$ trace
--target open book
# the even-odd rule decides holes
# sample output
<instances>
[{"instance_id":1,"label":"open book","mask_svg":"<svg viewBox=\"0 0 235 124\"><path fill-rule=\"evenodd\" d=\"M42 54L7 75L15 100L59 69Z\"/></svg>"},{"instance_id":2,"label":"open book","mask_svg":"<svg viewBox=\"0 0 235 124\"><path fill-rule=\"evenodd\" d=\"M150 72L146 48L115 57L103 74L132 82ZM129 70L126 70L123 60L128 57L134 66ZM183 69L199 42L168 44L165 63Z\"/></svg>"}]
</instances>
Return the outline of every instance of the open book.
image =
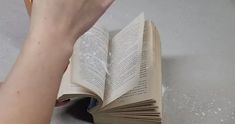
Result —
<instances>
[{"instance_id":1,"label":"open book","mask_svg":"<svg viewBox=\"0 0 235 124\"><path fill-rule=\"evenodd\" d=\"M64 75L58 95L58 100L62 101L70 99L75 99L79 98L90 97L91 99L88 111L93 115L95 123L100 124L121 124L119 123L128 124L152 124L161 123L162 111L161 88L161 64L160 41L159 35L154 25L151 21L145 20L143 13L123 29L112 38L109 37L109 32L105 30L101 25L96 25L81 37L75 46L70 65Z\"/></svg>"}]
</instances>

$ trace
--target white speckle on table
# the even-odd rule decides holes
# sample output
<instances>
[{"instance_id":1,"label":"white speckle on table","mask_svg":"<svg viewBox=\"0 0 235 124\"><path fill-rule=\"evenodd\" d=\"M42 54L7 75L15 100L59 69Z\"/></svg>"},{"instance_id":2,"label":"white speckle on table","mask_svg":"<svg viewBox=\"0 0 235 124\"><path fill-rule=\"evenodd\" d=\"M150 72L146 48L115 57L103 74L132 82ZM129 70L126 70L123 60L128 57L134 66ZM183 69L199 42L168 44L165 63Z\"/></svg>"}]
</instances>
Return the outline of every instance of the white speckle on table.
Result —
<instances>
[{"instance_id":1,"label":"white speckle on table","mask_svg":"<svg viewBox=\"0 0 235 124\"><path fill-rule=\"evenodd\" d=\"M167 89L168 88L162 85L162 95L163 97L165 92L166 92Z\"/></svg>"},{"instance_id":2,"label":"white speckle on table","mask_svg":"<svg viewBox=\"0 0 235 124\"><path fill-rule=\"evenodd\" d=\"M202 116L205 116L206 115L205 112L202 112Z\"/></svg>"},{"instance_id":3,"label":"white speckle on table","mask_svg":"<svg viewBox=\"0 0 235 124\"><path fill-rule=\"evenodd\" d=\"M219 121L224 122L224 120L222 119Z\"/></svg>"}]
</instances>

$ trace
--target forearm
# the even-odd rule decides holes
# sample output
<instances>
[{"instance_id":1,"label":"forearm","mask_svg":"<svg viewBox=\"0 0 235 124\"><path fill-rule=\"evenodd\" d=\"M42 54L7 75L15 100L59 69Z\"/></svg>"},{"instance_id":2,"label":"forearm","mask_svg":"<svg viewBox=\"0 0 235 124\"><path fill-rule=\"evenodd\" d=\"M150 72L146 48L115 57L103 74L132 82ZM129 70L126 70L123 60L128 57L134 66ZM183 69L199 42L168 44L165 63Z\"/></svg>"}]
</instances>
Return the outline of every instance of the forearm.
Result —
<instances>
[{"instance_id":1,"label":"forearm","mask_svg":"<svg viewBox=\"0 0 235 124\"><path fill-rule=\"evenodd\" d=\"M1 102L0 105L0 110L5 113L0 113L0 117L1 123L7 123L30 124L45 124L50 122L51 115L55 102L60 83L61 78L66 67L68 63L70 57L72 53L72 48L73 44L69 44L72 42L64 42L64 40L69 40L65 38L61 39L58 35L58 37L54 37L40 36L44 38L29 36L26 41L25 45L18 58L16 63L8 77L5 83L1 88L0 93ZM12 106L18 106L13 108Z\"/></svg>"}]
</instances>

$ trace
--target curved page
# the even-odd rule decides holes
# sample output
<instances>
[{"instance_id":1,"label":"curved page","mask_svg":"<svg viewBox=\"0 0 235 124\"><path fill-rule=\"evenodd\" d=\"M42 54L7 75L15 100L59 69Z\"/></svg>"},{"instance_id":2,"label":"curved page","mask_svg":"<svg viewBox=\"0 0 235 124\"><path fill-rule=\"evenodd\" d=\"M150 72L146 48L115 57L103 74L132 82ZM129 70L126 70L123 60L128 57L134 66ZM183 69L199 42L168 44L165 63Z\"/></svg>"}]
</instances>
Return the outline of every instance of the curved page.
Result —
<instances>
[{"instance_id":1,"label":"curved page","mask_svg":"<svg viewBox=\"0 0 235 124\"><path fill-rule=\"evenodd\" d=\"M72 57L72 81L73 83L84 87L90 90L96 94L102 99L103 99L104 95L105 82L106 78L107 66L108 46L109 40L109 35L107 31L99 25L95 25L95 26L82 36L76 44L75 43L74 53Z\"/></svg>"},{"instance_id":2,"label":"curved page","mask_svg":"<svg viewBox=\"0 0 235 124\"><path fill-rule=\"evenodd\" d=\"M105 90L104 106L110 103L132 89L138 84L140 71L141 59L142 50L143 36L145 19L144 18L144 14L142 14L139 16L121 31L112 39L111 46L110 50L111 50L110 66L109 69L110 75L107 80Z\"/></svg>"}]
</instances>

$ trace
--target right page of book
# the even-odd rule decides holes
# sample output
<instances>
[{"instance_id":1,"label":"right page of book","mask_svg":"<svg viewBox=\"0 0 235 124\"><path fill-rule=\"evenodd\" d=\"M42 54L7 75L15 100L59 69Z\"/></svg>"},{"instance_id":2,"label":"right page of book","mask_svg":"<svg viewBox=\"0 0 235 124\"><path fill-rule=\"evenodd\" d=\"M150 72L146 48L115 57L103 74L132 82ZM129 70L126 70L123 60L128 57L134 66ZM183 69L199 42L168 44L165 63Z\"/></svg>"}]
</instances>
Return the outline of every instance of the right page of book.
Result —
<instances>
[{"instance_id":1,"label":"right page of book","mask_svg":"<svg viewBox=\"0 0 235 124\"><path fill-rule=\"evenodd\" d=\"M161 91L161 65L160 60L161 62L160 45L160 40L159 36L156 36L155 28L151 22L152 21L146 21L145 25L144 36L142 51L142 57L140 73L138 84L137 86L133 88L133 89L116 100L104 108L108 109L126 105L132 104L149 100L155 100L160 103Z\"/></svg>"},{"instance_id":2,"label":"right page of book","mask_svg":"<svg viewBox=\"0 0 235 124\"><path fill-rule=\"evenodd\" d=\"M110 58L109 75L106 81L105 90L105 94L103 106L105 106L129 91L135 87L138 83L139 78L141 61L142 45L143 41L144 23L145 23L144 14L141 14L115 36L114 37L111 42L110 48L111 54Z\"/></svg>"}]
</instances>

